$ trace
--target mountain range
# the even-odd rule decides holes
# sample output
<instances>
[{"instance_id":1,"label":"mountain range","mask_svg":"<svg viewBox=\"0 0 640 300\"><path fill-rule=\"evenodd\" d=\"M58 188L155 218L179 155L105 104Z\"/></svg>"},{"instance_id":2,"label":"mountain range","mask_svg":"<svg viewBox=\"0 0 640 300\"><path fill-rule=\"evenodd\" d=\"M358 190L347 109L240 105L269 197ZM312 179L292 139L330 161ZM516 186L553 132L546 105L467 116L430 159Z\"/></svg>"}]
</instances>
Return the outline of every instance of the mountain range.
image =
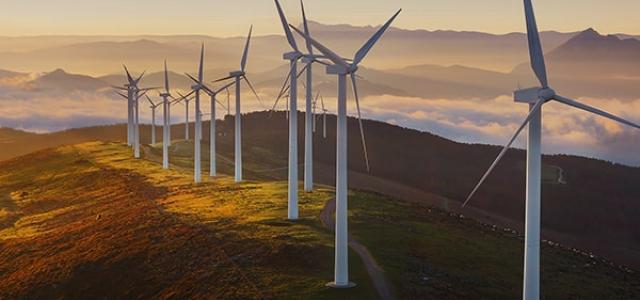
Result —
<instances>
[{"instance_id":1,"label":"mountain range","mask_svg":"<svg viewBox=\"0 0 640 300\"><path fill-rule=\"evenodd\" d=\"M381 45L372 52L371 62L376 64L362 68L363 95L389 95L431 98L492 98L502 95L508 95L519 86L536 85L527 62L526 41L524 34L495 35L473 32L432 31L418 30L413 31L394 28L390 31ZM25 68L29 64L57 69L62 65L72 73L83 70L90 74L104 67L116 73L96 77L102 84L75 76L66 77L56 69L54 76L62 89L90 90L108 85L120 85L125 81L120 66L123 61L132 69L153 71L161 68L161 62L167 57L175 87L188 89L191 83L179 73L195 71L198 52L199 40L206 40L206 77L212 79L226 76L230 70L237 68L238 52L244 42L243 38L215 38L199 36L150 37L131 41L96 41L18 52L0 52L0 65ZM601 35L591 28L579 33L546 32L542 34L547 55L550 77L556 88L573 97L595 97L633 99L640 97L640 91L636 88L640 83L640 40L633 38L621 38L617 35ZM283 61L276 59L286 50L284 40L278 36L254 37L250 55L249 74L258 87L273 95L277 93L288 69ZM310 26L317 38L338 49L339 53L351 54L374 28L368 27L357 27L346 25L325 25L313 22ZM336 79L326 75L322 66L314 69L322 90L331 89ZM150 86L162 85L162 73L151 72L143 84ZM45 83L53 78L46 78L41 82L34 82L35 86L52 87ZM3 77L22 74L5 71Z\"/></svg>"}]
</instances>

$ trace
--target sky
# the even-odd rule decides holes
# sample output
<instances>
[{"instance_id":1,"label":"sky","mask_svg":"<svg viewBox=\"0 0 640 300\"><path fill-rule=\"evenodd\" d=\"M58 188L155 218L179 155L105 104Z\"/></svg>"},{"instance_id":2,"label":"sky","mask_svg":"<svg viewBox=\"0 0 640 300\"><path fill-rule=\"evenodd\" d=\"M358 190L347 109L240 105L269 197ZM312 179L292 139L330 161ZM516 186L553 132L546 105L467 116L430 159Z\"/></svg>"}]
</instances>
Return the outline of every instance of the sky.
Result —
<instances>
[{"instance_id":1,"label":"sky","mask_svg":"<svg viewBox=\"0 0 640 300\"><path fill-rule=\"evenodd\" d=\"M0 36L46 35L125 35L148 34L203 34L217 36L229 36L244 35L249 24L254 24L256 34L280 33L281 29L272 0L187 0L183 1L147 0L0 0ZM403 13L394 25L406 29L451 30L479 31L495 33L524 32L522 0L307 0L305 4L310 19L326 23L346 23L356 25L376 25L382 23L397 9L403 8ZM640 1L636 0L536 0L534 4L541 30L574 31L592 27L604 33L615 33L640 34L640 24L637 20L637 13L640 9ZM291 17L291 22L299 21L299 2L295 0L282 0L283 7Z\"/></svg>"}]
</instances>

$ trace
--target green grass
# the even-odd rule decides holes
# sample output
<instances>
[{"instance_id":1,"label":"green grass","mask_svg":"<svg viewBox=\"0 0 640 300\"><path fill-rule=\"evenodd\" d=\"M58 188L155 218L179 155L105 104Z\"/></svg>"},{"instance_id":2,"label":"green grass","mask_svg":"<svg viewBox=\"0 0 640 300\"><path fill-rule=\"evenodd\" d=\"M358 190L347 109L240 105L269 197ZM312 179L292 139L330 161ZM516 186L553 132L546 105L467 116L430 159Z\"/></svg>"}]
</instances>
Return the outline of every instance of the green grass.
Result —
<instances>
[{"instance_id":1,"label":"green grass","mask_svg":"<svg viewBox=\"0 0 640 300\"><path fill-rule=\"evenodd\" d=\"M2 163L0 174L0 244L9 256L0 255L0 290L17 290L10 298L33 295L37 291L47 292L48 297L69 296L68 292L45 288L50 285L85 291L87 296L109 285L107 278L119 278L131 271L146 270L139 278L116 283L108 291L112 297L144 298L161 296L300 299L376 299L377 295L359 257L350 251L350 274L357 287L345 290L329 289L323 285L333 278L333 233L321 226L319 216L324 203L333 197L332 187L320 186L314 193L300 193L300 221L287 221L286 182L272 180L265 173L252 171L276 168L285 162L268 160L269 153L254 149L246 155L249 181L237 185L230 176L203 177L203 184L193 185L189 142L172 146L172 170L161 170L156 148L148 149L144 160L131 159L131 149L118 143L90 143L50 150ZM402 299L513 299L521 296L523 238L419 204L401 202L385 196L359 191L349 191L350 232L368 248L383 269L396 295ZM545 299L634 299L640 296L638 275L563 249L544 245L542 261L542 292ZM80 271L98 261L97 281L87 281ZM220 170L225 175L233 170L228 158L219 156ZM21 249L48 249L47 260L37 251L25 252ZM106 215L101 222L96 222L96 212ZM39 260L37 269L30 265ZM77 244L91 246L77 249ZM112 267L122 263L126 268ZM60 273L59 268L71 270Z\"/></svg>"},{"instance_id":2,"label":"green grass","mask_svg":"<svg viewBox=\"0 0 640 300\"><path fill-rule=\"evenodd\" d=\"M388 277L394 284L401 298L410 299L422 298L439 299L516 299L521 297L523 250L523 241L522 237L469 220L421 205L398 202L384 196L365 193L355 193L350 199L351 231L363 244L367 245L385 269ZM604 264L597 260L562 249L544 244L542 250L542 296L547 299L636 299L640 294L640 281L638 275Z\"/></svg>"}]
</instances>

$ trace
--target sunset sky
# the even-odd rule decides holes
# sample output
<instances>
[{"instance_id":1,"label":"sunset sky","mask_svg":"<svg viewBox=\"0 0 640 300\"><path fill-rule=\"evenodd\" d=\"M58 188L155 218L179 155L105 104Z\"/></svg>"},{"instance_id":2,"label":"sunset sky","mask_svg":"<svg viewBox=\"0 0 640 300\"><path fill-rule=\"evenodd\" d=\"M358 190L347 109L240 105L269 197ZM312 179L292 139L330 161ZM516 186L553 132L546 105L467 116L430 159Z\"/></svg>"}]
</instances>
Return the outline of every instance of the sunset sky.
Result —
<instances>
[{"instance_id":1,"label":"sunset sky","mask_svg":"<svg viewBox=\"0 0 640 300\"><path fill-rule=\"evenodd\" d=\"M141 34L203 34L219 36L243 35L249 22L255 25L257 34L279 33L281 29L276 21L275 9L272 0L239 0L233 1L211 0L171 1L143 0L55 0L1 0L0 5L0 35L9 36L63 34L79 34L83 35L104 34L126 35ZM523 30L522 0L394 0L306 0L309 18L326 23L347 23L357 25L380 24L398 8L404 8L403 16L397 20L395 26L411 29L442 29L465 30L504 33ZM604 33L617 33L640 34L640 24L637 20L637 14L640 9L640 0L616 0L612 1L592 0L536 0L535 4L541 30L575 31L593 27ZM299 21L299 2L295 0L282 0L283 4L293 23Z\"/></svg>"}]
</instances>

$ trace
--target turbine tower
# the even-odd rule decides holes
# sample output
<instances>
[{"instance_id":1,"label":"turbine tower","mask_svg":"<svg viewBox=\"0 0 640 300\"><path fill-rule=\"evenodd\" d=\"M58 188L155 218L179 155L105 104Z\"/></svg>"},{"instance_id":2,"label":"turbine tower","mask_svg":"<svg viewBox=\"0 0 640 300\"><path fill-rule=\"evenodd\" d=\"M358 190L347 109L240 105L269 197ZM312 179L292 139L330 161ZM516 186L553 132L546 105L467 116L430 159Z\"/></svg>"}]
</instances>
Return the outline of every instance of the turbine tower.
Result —
<instances>
[{"instance_id":1,"label":"turbine tower","mask_svg":"<svg viewBox=\"0 0 640 300\"><path fill-rule=\"evenodd\" d=\"M226 110L228 109L217 99L217 95L225 89L228 93L228 88L234 84L234 82L231 82L216 90L210 89L201 79L197 79L189 74L185 74L197 84L199 84L201 89L210 96L210 116L211 114L210 128L210 177L214 177L217 176L216 159L216 102Z\"/></svg>"},{"instance_id":2,"label":"turbine tower","mask_svg":"<svg viewBox=\"0 0 640 300\"><path fill-rule=\"evenodd\" d=\"M297 138L298 132L297 103L297 66L298 60L304 56L299 50L294 37L288 25L286 18L278 0L274 0L287 40L293 51L289 52L283 54L283 58L289 61L290 65L289 76L290 80L289 87L289 109L290 113L289 118L289 142L288 165L288 220L297 220L299 215L298 206L298 142ZM305 165L305 170L308 168Z\"/></svg>"},{"instance_id":3,"label":"turbine tower","mask_svg":"<svg viewBox=\"0 0 640 300\"><path fill-rule=\"evenodd\" d=\"M192 99L186 98L184 99L185 111L185 138L184 136L185 141L189 141L190 140L189 125L189 104Z\"/></svg>"},{"instance_id":4,"label":"turbine tower","mask_svg":"<svg viewBox=\"0 0 640 300\"><path fill-rule=\"evenodd\" d=\"M525 229L525 241L523 299L528 300L540 300L540 218L541 196L541 144L542 122L542 106L549 101L555 101L576 108L640 129L640 126L624 119L601 110L562 96L558 94L549 86L548 82L544 56L531 0L524 0L524 5L531 66L542 87L536 87L514 91L514 102L529 104L529 114L503 149L465 201L463 206L467 206L475 193L499 162L524 128L528 125L526 196Z\"/></svg>"},{"instance_id":5,"label":"turbine tower","mask_svg":"<svg viewBox=\"0 0 640 300\"><path fill-rule=\"evenodd\" d=\"M198 72L198 78L196 82L192 87L192 91L195 95L195 121L194 128L195 126L194 147L194 183L201 183L201 133L202 129L201 122L202 115L200 109L200 90L204 88L202 84L204 73L203 75L204 61L204 44L202 44L201 49L199 65ZM188 119L185 127L188 128ZM188 109L188 101L187 103L187 111ZM191 77L190 75L187 76Z\"/></svg>"},{"instance_id":6,"label":"turbine tower","mask_svg":"<svg viewBox=\"0 0 640 300\"><path fill-rule=\"evenodd\" d=\"M314 186L313 179L313 122L312 105L313 97L312 64L317 60L313 53L313 48L311 44L308 40L305 40L308 53L302 58L302 62L306 64L306 85L305 120L305 153L304 176L304 192L311 192ZM307 36L310 36L303 0L301 0L301 5L303 20L304 31Z\"/></svg>"},{"instance_id":7,"label":"turbine tower","mask_svg":"<svg viewBox=\"0 0 640 300\"><path fill-rule=\"evenodd\" d=\"M348 200L347 171L347 88L347 76L351 77L355 97L361 136L367 170L369 170L368 156L361 117L357 87L356 72L360 63L384 33L401 11L396 12L362 47L356 54L351 64L350 63L300 30L291 25L289 25L334 63L326 68L327 73L337 75L338 79L338 111L336 169L336 193L335 266L334 281L327 285L334 287L350 287L355 284L349 282L348 269L348 234L347 211Z\"/></svg>"},{"instance_id":8,"label":"turbine tower","mask_svg":"<svg viewBox=\"0 0 640 300\"><path fill-rule=\"evenodd\" d=\"M246 75L246 66L252 31L253 26L251 26L248 35L241 60L240 66L240 70L231 72L229 76L215 81L216 82L224 81L230 79L234 79L236 92L235 107L235 182L238 183L243 180L242 173L242 160L241 137L241 80L245 80L245 81L259 102L262 103L258 95Z\"/></svg>"},{"instance_id":9,"label":"turbine tower","mask_svg":"<svg viewBox=\"0 0 640 300\"><path fill-rule=\"evenodd\" d=\"M170 105L169 98L173 98L170 93L168 73L166 59L164 65L164 85L165 89L163 93L160 93L160 95L163 99L162 106L163 104L163 169L169 169L169 157L168 148L170 144L170 131L171 127L170 116Z\"/></svg>"},{"instance_id":10,"label":"turbine tower","mask_svg":"<svg viewBox=\"0 0 640 300\"><path fill-rule=\"evenodd\" d=\"M151 138L151 144L156 144L156 131L155 129L156 109L161 103L156 104L152 101L148 95L145 95L146 98L150 104L150 108L152 111L152 119Z\"/></svg>"}]
</instances>

